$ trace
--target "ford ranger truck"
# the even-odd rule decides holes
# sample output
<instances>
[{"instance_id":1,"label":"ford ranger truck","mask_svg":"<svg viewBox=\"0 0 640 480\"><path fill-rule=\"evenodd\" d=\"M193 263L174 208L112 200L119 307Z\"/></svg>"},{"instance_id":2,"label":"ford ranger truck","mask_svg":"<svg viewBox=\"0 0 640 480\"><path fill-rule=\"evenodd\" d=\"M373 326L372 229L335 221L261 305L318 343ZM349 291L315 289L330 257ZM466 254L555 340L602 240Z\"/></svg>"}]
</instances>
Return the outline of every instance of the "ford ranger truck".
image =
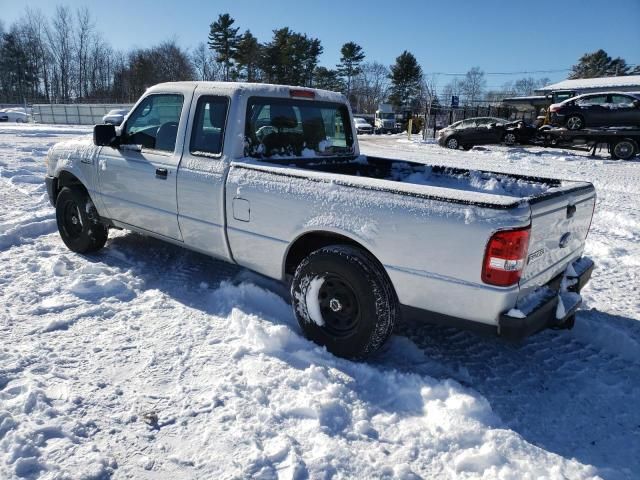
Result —
<instances>
[{"instance_id":1,"label":"ford ranger truck","mask_svg":"<svg viewBox=\"0 0 640 480\"><path fill-rule=\"evenodd\" d=\"M48 153L46 183L62 240L74 252L91 253L105 246L110 228L123 229L147 235L233 263L290 285L292 309L304 335L339 356L361 359L381 348L402 316L480 328L509 339L521 339L548 327L570 329L581 301L580 290L590 278L594 263L582 255L596 200L594 188L590 183L447 167L360 155L350 108L343 95L327 91L276 85L206 82L181 82L156 85L146 91L120 125L95 125L93 135L55 145Z\"/></svg>"}]
</instances>

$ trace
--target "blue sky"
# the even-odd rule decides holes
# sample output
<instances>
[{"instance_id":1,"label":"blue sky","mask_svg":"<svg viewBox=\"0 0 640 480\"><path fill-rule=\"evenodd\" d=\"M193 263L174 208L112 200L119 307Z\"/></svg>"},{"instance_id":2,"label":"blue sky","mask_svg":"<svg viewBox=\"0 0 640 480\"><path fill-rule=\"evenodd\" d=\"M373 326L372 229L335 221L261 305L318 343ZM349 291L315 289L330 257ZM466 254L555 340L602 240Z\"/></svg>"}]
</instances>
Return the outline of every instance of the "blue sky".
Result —
<instances>
[{"instance_id":1,"label":"blue sky","mask_svg":"<svg viewBox=\"0 0 640 480\"><path fill-rule=\"evenodd\" d=\"M621 56L634 65L640 63L640 0L555 0L513 1L489 0L423 1L419 2L326 0L315 2L298 1L200 0L163 1L157 0L56 1L52 0L0 0L0 17L5 27L24 13L25 5L37 8L50 15L58 2L74 8L87 5L97 22L97 28L105 34L115 48L126 50L135 47L144 47L175 37L182 46L191 47L206 39L210 24L220 13L229 12L243 32L247 27L263 42L269 39L273 29L285 26L321 39L324 50L320 64L331 67L338 61L341 44L353 40L363 47L368 59L389 65L405 48L415 54L427 74L434 72L459 73L479 65L486 73L568 69L583 53L603 48L612 56ZM490 88L526 75L488 75L487 80ZM536 75L558 80L565 78L565 71ZM452 78L441 74L436 77L437 86L443 86Z\"/></svg>"}]
</instances>

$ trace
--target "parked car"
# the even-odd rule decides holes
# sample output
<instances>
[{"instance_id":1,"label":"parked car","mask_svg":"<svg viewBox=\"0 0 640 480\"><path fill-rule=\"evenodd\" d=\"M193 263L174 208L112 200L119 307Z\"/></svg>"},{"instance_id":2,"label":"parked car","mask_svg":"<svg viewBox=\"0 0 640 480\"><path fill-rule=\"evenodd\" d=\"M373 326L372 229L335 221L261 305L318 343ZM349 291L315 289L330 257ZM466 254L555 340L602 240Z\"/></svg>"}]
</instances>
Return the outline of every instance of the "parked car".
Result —
<instances>
[{"instance_id":1,"label":"parked car","mask_svg":"<svg viewBox=\"0 0 640 480\"><path fill-rule=\"evenodd\" d=\"M439 145L451 149L457 149L461 147L467 151L475 145L503 143L510 145L517 143L524 143L535 136L536 129L521 120L511 121L494 117L477 117L459 121L438 131L437 138Z\"/></svg>"},{"instance_id":2,"label":"parked car","mask_svg":"<svg viewBox=\"0 0 640 480\"><path fill-rule=\"evenodd\" d=\"M551 125L565 127L570 130L577 130L590 127L617 127L621 126L640 127L640 95L623 92L605 92L580 95L549 106Z\"/></svg>"},{"instance_id":3,"label":"parked car","mask_svg":"<svg viewBox=\"0 0 640 480\"><path fill-rule=\"evenodd\" d=\"M367 122L364 118L360 117L354 117L354 122L357 134L369 134L373 133L373 128L371 124Z\"/></svg>"},{"instance_id":4,"label":"parked car","mask_svg":"<svg viewBox=\"0 0 640 480\"><path fill-rule=\"evenodd\" d=\"M6 109L0 110L0 122L11 122L24 123L28 122L29 117L27 113L21 108L10 108Z\"/></svg>"},{"instance_id":5,"label":"parked car","mask_svg":"<svg viewBox=\"0 0 640 480\"><path fill-rule=\"evenodd\" d=\"M112 109L104 116L102 120L104 124L110 124L118 126L123 122L124 118L129 111L129 109Z\"/></svg>"},{"instance_id":6,"label":"parked car","mask_svg":"<svg viewBox=\"0 0 640 480\"><path fill-rule=\"evenodd\" d=\"M95 125L92 140L85 137L52 146L47 155L46 183L62 240L73 252L88 253L104 247L111 227L135 231L237 264L290 285L293 312L304 334L337 355L360 359L374 352L387 340L401 315L443 319L452 324L464 321L508 338L523 338L546 327L570 328L581 299L579 291L590 277L594 262L582 256L595 202L595 190L590 183L456 169L360 155L347 100L342 94L296 87L241 83L175 82L148 88L118 131L113 125Z\"/></svg>"}]
</instances>

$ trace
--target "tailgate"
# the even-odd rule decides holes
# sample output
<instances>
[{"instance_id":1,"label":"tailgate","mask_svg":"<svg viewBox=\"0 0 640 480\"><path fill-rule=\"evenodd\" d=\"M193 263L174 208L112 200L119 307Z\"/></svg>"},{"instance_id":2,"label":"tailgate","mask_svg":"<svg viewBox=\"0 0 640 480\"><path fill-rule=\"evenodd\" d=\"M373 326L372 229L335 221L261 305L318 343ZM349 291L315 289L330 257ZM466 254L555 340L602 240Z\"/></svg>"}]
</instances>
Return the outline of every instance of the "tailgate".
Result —
<instances>
[{"instance_id":1,"label":"tailgate","mask_svg":"<svg viewBox=\"0 0 640 480\"><path fill-rule=\"evenodd\" d=\"M543 285L565 270L569 262L581 256L584 248L585 240L591 221L596 197L595 190L591 184L581 188L566 191L547 199L531 199L531 229L527 261L520 280L521 294L525 294L532 289Z\"/></svg>"}]
</instances>

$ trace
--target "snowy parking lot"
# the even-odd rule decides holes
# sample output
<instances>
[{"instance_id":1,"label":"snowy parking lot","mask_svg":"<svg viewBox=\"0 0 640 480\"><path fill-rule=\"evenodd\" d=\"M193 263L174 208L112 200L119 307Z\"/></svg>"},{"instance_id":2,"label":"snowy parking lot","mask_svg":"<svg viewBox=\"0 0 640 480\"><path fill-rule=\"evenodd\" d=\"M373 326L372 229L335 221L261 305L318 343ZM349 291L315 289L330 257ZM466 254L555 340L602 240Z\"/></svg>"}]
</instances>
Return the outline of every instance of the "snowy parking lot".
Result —
<instances>
[{"instance_id":1,"label":"snowy parking lot","mask_svg":"<svg viewBox=\"0 0 640 480\"><path fill-rule=\"evenodd\" d=\"M640 478L640 160L620 162L569 150L492 146L457 152L392 135L360 137L362 153L444 165L591 181L597 188L598 200L586 252L598 266L583 294L585 301L572 331L545 331L520 344L458 330L417 323L402 323L384 349L364 364L337 358L301 337L283 286L237 267L132 233L112 231L105 250L86 256L70 253L59 238L43 180L45 152L57 141L90 133L90 129L70 126L1 125L0 130L0 470L0 478L145 479L251 478L274 479L376 478L631 479Z\"/></svg>"}]
</instances>

